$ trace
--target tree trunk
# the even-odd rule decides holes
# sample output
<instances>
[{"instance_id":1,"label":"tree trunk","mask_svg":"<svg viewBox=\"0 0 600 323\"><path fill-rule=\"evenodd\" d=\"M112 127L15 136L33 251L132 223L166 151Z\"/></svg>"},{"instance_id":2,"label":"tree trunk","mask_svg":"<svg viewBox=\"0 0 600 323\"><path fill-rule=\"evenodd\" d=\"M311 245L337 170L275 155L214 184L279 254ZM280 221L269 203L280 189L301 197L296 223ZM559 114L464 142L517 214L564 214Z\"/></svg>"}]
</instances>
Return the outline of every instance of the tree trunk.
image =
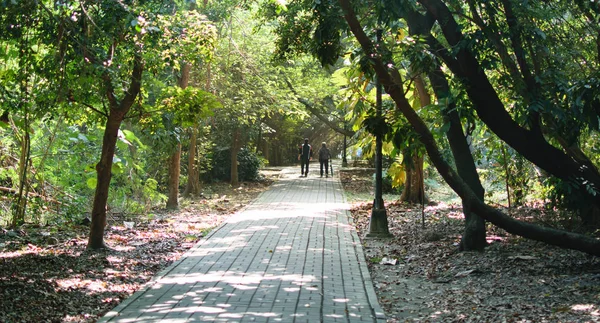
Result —
<instances>
[{"instance_id":1,"label":"tree trunk","mask_svg":"<svg viewBox=\"0 0 600 323\"><path fill-rule=\"evenodd\" d=\"M179 184L179 180L181 169L181 142L179 142L174 153L169 157L169 164L168 195L168 199L166 205L167 208L172 209L178 209ZM180 74L178 78L178 84L180 88L184 89L188 86L190 75L191 65L185 62L182 62Z\"/></svg>"},{"instance_id":2,"label":"tree trunk","mask_svg":"<svg viewBox=\"0 0 600 323\"><path fill-rule=\"evenodd\" d=\"M167 208L172 209L177 209L178 207L179 184L180 170L181 148L181 144L178 142L176 150L169 158L169 166L168 177L169 175L168 184L168 199L166 205Z\"/></svg>"},{"instance_id":3,"label":"tree trunk","mask_svg":"<svg viewBox=\"0 0 600 323\"><path fill-rule=\"evenodd\" d=\"M196 160L197 138L197 130L195 127L191 129L189 149L188 156L188 181L183 196L187 197L191 195L195 196L200 193L200 181L198 167Z\"/></svg>"},{"instance_id":4,"label":"tree trunk","mask_svg":"<svg viewBox=\"0 0 600 323\"><path fill-rule=\"evenodd\" d=\"M406 151L404 155L406 159L404 163L404 167L407 175L404 189L399 201L413 203L426 203L426 199L424 189L424 183L423 168L424 160L423 156L418 156L416 152L410 152ZM431 104L431 97L428 92L421 76L417 75L414 79L416 89L418 94L420 106L424 107Z\"/></svg>"},{"instance_id":5,"label":"tree trunk","mask_svg":"<svg viewBox=\"0 0 600 323\"><path fill-rule=\"evenodd\" d=\"M429 73L429 77L439 102L443 105L442 112L444 119L450 126L446 134L452 151L459 176L462 178L471 189L479 200L483 201L485 191L480 181L472 154L464 133L461 121L454 102L451 98L449 85L441 68L438 65L435 70ZM469 209L469 203L463 202L463 212L465 216L465 230L461 239L460 249L465 251L476 250L483 250L487 244L486 237L486 229L485 220L478 216Z\"/></svg>"},{"instance_id":6,"label":"tree trunk","mask_svg":"<svg viewBox=\"0 0 600 323\"><path fill-rule=\"evenodd\" d=\"M231 172L230 174L231 178L230 182L233 188L237 188L239 184L238 167L238 153L241 148L241 133L239 128L236 128L233 133L232 140L231 151L230 149L231 155Z\"/></svg>"},{"instance_id":7,"label":"tree trunk","mask_svg":"<svg viewBox=\"0 0 600 323\"><path fill-rule=\"evenodd\" d=\"M109 187L112 175L111 171L118 133L119 128L124 118L129 111L141 89L141 80L144 67L141 55L136 52L134 60L134 64L131 76L130 86L121 102L117 100L110 76L107 72L102 76L106 90L105 94L109 103L109 112L107 119L104 133L100 160L96 166L97 178L97 182L92 209L92 218L90 228L90 232L87 249L101 249L106 248L104 241L104 231L106 224L106 204L108 199Z\"/></svg>"},{"instance_id":8,"label":"tree trunk","mask_svg":"<svg viewBox=\"0 0 600 323\"><path fill-rule=\"evenodd\" d=\"M11 221L11 226L16 227L22 225L25 221L26 206L27 206L29 187L27 177L28 170L30 162L30 151L31 141L29 131L28 118L26 112L25 121L24 133L20 141L21 150L18 167L19 181L19 188L15 197L13 215ZM16 132L19 128L14 127Z\"/></svg>"},{"instance_id":9,"label":"tree trunk","mask_svg":"<svg viewBox=\"0 0 600 323\"><path fill-rule=\"evenodd\" d=\"M438 64L435 69L429 72L428 76L438 100L438 104L444 106L441 112L446 123L450 125L446 135L452 151L459 176L463 179L481 201L484 199L484 190L481 184L471 152L463 130L462 124L454 102L450 95L449 85L443 72ZM467 202L463 201L463 212L465 216L465 230L461 239L460 250L483 250L487 244L486 239L486 229L485 220L473 213ZM408 23L411 34L415 34L427 37L435 21L429 16L422 16L415 12L406 12L405 17ZM416 82L417 87L419 87L422 82Z\"/></svg>"},{"instance_id":10,"label":"tree trunk","mask_svg":"<svg viewBox=\"0 0 600 323\"><path fill-rule=\"evenodd\" d=\"M109 187L112 176L112 172L113 158L115 151L119 128L124 116L120 111L112 113L112 110L106 122L104 133L100 161L96 164L97 180L97 184L95 192L92 214L91 230L88 244L88 248L93 249L99 249L105 247L103 240L104 232L106 225L106 206L108 198Z\"/></svg>"},{"instance_id":11,"label":"tree trunk","mask_svg":"<svg viewBox=\"0 0 600 323\"><path fill-rule=\"evenodd\" d=\"M393 78L388 72L388 66L378 59L378 56L373 54L373 44L362 28L348 0L338 0L344 12L344 16L352 32L367 55L371 56L374 69L388 93L396 103L398 109L404 115L414 128L418 132L432 162L443 178L462 199L464 203L476 214L511 233L527 238L566 248L582 251L594 255L600 255L600 240L583 235L550 228L547 228L516 220L485 204L450 166L445 160L439 150L432 134L427 126L409 104L404 94L400 74L395 70L389 70L394 74Z\"/></svg>"},{"instance_id":12,"label":"tree trunk","mask_svg":"<svg viewBox=\"0 0 600 323\"><path fill-rule=\"evenodd\" d=\"M427 198L424 191L424 180L423 173L424 157L412 156L410 162L403 163L406 173L406 178L405 185L400 197L399 201L404 202L418 204L423 203L427 203Z\"/></svg>"},{"instance_id":13,"label":"tree trunk","mask_svg":"<svg viewBox=\"0 0 600 323\"><path fill-rule=\"evenodd\" d=\"M263 122L259 121L259 127L258 125L259 130L258 137L257 137L255 153L258 155L261 153L261 148L263 134L262 131L262 123Z\"/></svg>"},{"instance_id":14,"label":"tree trunk","mask_svg":"<svg viewBox=\"0 0 600 323\"><path fill-rule=\"evenodd\" d=\"M263 140L262 143L262 147L263 157L268 161L270 166L274 166L271 162L271 160L269 140Z\"/></svg>"},{"instance_id":15,"label":"tree trunk","mask_svg":"<svg viewBox=\"0 0 600 323\"><path fill-rule=\"evenodd\" d=\"M180 88L184 89L188 87L190 77L191 65L188 63L183 62L181 68L181 74L178 79L178 84Z\"/></svg>"}]
</instances>

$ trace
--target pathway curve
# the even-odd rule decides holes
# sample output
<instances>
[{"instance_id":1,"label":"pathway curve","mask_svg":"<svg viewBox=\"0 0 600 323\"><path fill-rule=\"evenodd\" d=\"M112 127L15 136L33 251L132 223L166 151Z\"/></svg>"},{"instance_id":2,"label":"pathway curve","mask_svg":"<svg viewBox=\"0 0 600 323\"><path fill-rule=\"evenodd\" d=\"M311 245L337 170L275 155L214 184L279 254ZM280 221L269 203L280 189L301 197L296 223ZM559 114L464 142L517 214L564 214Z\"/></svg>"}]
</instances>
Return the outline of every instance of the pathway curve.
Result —
<instances>
[{"instance_id":1,"label":"pathway curve","mask_svg":"<svg viewBox=\"0 0 600 323\"><path fill-rule=\"evenodd\" d=\"M123 302L98 322L327 322L385 322L384 317L377 300L365 261L361 245L353 226L348 223L351 219L338 176L323 179L314 173L307 178L300 178L298 169L286 168L282 172L279 180L242 211L234 215L189 251L178 261L162 272L143 289Z\"/></svg>"}]
</instances>

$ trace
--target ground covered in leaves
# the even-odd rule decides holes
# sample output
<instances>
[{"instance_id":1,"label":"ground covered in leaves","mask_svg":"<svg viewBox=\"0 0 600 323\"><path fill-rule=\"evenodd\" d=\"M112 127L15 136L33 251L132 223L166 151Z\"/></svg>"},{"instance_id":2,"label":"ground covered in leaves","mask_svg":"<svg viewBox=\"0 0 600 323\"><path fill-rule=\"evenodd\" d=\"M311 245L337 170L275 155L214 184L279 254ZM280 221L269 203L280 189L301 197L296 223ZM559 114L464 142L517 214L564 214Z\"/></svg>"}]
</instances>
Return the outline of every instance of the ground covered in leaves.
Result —
<instances>
[{"instance_id":1,"label":"ground covered in leaves","mask_svg":"<svg viewBox=\"0 0 600 323\"><path fill-rule=\"evenodd\" d=\"M489 245L484 252L457 252L463 225L462 213L459 205L431 204L422 209L420 205L407 205L386 201L389 226L393 238L382 240L365 239L372 205L368 203L357 203L353 205L352 213L365 249L365 253L377 294L389 322L600 322L600 259L579 252L561 249L513 236L500 229L489 226L488 233ZM554 215L540 209L531 208L511 209L512 216L530 221L556 224ZM356 172L342 173L342 181L346 190L352 193L368 191L373 181L368 177L361 179Z\"/></svg>"},{"instance_id":2,"label":"ground covered in leaves","mask_svg":"<svg viewBox=\"0 0 600 323\"><path fill-rule=\"evenodd\" d=\"M103 252L89 252L85 250L89 228L85 225L74 223L57 226L41 226L25 225L18 230L0 229L0 322L93 322L141 287L159 271L168 266L227 217L245 206L269 186L271 179L258 183L243 183L240 188L233 189L227 184L215 184L210 187L210 192L204 197L182 203L182 208L176 212L157 212L154 217L130 218L109 214L105 242L115 250Z\"/></svg>"}]
</instances>

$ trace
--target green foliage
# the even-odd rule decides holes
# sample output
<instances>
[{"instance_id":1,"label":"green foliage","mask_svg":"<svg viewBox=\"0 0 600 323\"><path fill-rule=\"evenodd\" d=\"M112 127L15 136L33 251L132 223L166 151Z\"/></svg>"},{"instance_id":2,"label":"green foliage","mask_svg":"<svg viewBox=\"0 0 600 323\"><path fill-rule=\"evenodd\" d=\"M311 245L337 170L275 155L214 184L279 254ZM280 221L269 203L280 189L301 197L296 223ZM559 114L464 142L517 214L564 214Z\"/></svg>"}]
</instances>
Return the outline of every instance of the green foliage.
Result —
<instances>
[{"instance_id":1,"label":"green foliage","mask_svg":"<svg viewBox=\"0 0 600 323\"><path fill-rule=\"evenodd\" d=\"M285 61L291 59L300 53L314 55L324 67L335 65L344 49L343 45L342 30L346 29L346 24L343 18L343 14L336 1L330 0L321 0L312 2L309 7L305 1L291 1L284 6L276 4L272 1L264 1L259 13L266 20L277 20L276 31L277 38L275 55L278 60Z\"/></svg>"},{"instance_id":2,"label":"green foliage","mask_svg":"<svg viewBox=\"0 0 600 323\"><path fill-rule=\"evenodd\" d=\"M508 162L508 184L511 189L511 200L514 206L521 206L526 203L532 184L533 173L531 164L520 155L516 155Z\"/></svg>"},{"instance_id":3,"label":"green foliage","mask_svg":"<svg viewBox=\"0 0 600 323\"><path fill-rule=\"evenodd\" d=\"M571 210L575 214L585 221L586 218L592 215L594 211L593 206L586 202L586 197L578 188L577 182L562 181L552 177L546 177L542 182L542 195L548 202L545 206L546 208L551 209ZM575 222L573 218L569 218L569 222Z\"/></svg>"},{"instance_id":4,"label":"green foliage","mask_svg":"<svg viewBox=\"0 0 600 323\"><path fill-rule=\"evenodd\" d=\"M396 178L397 174L394 174L384 170L382 174L382 192L386 194L397 194L401 193L404 186L402 184L398 185L398 179ZM375 174L373 174L373 187L375 184Z\"/></svg>"},{"instance_id":5,"label":"green foliage","mask_svg":"<svg viewBox=\"0 0 600 323\"><path fill-rule=\"evenodd\" d=\"M384 117L371 116L364 119L362 125L367 131L375 136L379 136L383 138L386 135L390 132L390 128L386 121Z\"/></svg>"},{"instance_id":6,"label":"green foliage","mask_svg":"<svg viewBox=\"0 0 600 323\"><path fill-rule=\"evenodd\" d=\"M189 127L195 125L201 120L214 114L214 110L222 107L222 105L213 94L194 87L188 87L184 89L176 86L164 88L162 95L164 98L159 102L159 106L164 114L169 114L175 120L171 120L167 123L174 125L185 127ZM165 128L173 128L168 126Z\"/></svg>"},{"instance_id":7,"label":"green foliage","mask_svg":"<svg viewBox=\"0 0 600 323\"><path fill-rule=\"evenodd\" d=\"M211 170L203 175L204 180L208 182L223 181L230 181L231 161L231 154L229 149L220 149L216 148L212 154L212 166ZM240 181L256 181L260 180L259 170L262 165L261 159L254 153L246 149L241 149L238 154L238 177Z\"/></svg>"},{"instance_id":8,"label":"green foliage","mask_svg":"<svg viewBox=\"0 0 600 323\"><path fill-rule=\"evenodd\" d=\"M149 30L152 37L148 40L148 45L156 47L154 51L150 51L146 58L152 61L152 66L158 70L165 70L172 69L176 71L181 71L182 64L186 63L196 65L206 61L210 61L214 53L217 37L217 31L215 26L205 16L194 10L178 10L173 13L165 14L158 14L147 29Z\"/></svg>"}]
</instances>

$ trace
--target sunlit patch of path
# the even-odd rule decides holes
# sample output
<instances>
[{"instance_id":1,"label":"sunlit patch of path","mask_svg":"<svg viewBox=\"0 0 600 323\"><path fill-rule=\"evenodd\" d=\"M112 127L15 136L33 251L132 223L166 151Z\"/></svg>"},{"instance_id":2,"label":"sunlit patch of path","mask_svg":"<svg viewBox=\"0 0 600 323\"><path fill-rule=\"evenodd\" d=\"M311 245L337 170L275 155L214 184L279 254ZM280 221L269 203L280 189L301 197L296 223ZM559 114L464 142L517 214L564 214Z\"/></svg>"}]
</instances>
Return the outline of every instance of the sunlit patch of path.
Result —
<instances>
[{"instance_id":1,"label":"sunlit patch of path","mask_svg":"<svg viewBox=\"0 0 600 323\"><path fill-rule=\"evenodd\" d=\"M184 257L157 276L146 288L132 296L106 315L100 322L371 322L382 322L384 318L375 295L358 237L349 222L348 205L345 201L339 180L335 178L322 178L311 175L307 178L299 178L297 169L284 169L278 181L249 206L232 217L189 251Z\"/></svg>"}]
</instances>

